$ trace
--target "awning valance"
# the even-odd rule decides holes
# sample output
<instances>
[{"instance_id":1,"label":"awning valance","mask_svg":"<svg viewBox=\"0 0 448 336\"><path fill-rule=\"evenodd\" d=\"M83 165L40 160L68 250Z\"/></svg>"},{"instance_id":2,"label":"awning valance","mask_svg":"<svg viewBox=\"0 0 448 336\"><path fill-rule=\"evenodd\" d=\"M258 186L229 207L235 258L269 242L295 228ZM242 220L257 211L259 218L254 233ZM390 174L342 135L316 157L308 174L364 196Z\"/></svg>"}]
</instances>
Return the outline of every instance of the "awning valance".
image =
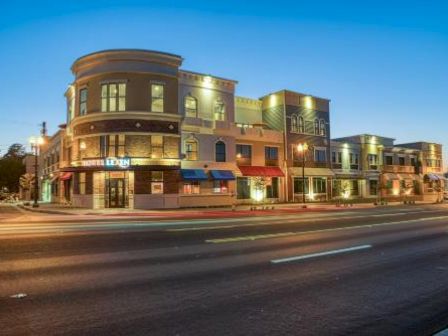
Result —
<instances>
[{"instance_id":1,"label":"awning valance","mask_svg":"<svg viewBox=\"0 0 448 336\"><path fill-rule=\"evenodd\" d=\"M228 170L210 170L211 177L215 180L235 180L235 177L232 171Z\"/></svg>"},{"instance_id":2,"label":"awning valance","mask_svg":"<svg viewBox=\"0 0 448 336\"><path fill-rule=\"evenodd\" d=\"M64 181L67 180L71 179L72 175L72 173L70 172L65 172L67 173L64 173L60 176L60 180Z\"/></svg>"},{"instance_id":3,"label":"awning valance","mask_svg":"<svg viewBox=\"0 0 448 336\"><path fill-rule=\"evenodd\" d=\"M275 167L255 166L239 166L239 168L243 176L255 176L276 177L284 177L284 175L282 171L279 167Z\"/></svg>"},{"instance_id":4,"label":"awning valance","mask_svg":"<svg viewBox=\"0 0 448 336\"><path fill-rule=\"evenodd\" d=\"M208 178L204 170L200 169L181 169L181 175L184 181L195 181L208 180Z\"/></svg>"},{"instance_id":5,"label":"awning valance","mask_svg":"<svg viewBox=\"0 0 448 336\"><path fill-rule=\"evenodd\" d=\"M331 169L327 168L313 168L305 167L305 176L313 176L330 177L335 176L335 174ZM293 168L289 168L290 175L293 176L302 176L302 168L300 167L291 167Z\"/></svg>"}]
</instances>

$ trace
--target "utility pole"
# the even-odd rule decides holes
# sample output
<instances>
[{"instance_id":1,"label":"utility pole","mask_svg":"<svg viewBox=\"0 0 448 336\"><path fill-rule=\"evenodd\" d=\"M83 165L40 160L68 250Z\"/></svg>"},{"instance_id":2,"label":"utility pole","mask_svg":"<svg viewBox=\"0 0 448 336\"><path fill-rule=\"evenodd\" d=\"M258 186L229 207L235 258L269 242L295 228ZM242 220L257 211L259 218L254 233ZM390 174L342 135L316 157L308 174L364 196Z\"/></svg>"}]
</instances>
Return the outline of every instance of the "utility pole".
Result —
<instances>
[{"instance_id":1,"label":"utility pole","mask_svg":"<svg viewBox=\"0 0 448 336\"><path fill-rule=\"evenodd\" d=\"M35 177L34 186L34 198L33 207L35 208L39 207L39 202L38 204L39 196L39 186L38 165L38 158L40 153L41 147L45 140L45 137L47 133L46 122L44 121L41 125L40 136L34 139L33 143L32 141L32 146L34 150L35 161L34 164Z\"/></svg>"}]
</instances>

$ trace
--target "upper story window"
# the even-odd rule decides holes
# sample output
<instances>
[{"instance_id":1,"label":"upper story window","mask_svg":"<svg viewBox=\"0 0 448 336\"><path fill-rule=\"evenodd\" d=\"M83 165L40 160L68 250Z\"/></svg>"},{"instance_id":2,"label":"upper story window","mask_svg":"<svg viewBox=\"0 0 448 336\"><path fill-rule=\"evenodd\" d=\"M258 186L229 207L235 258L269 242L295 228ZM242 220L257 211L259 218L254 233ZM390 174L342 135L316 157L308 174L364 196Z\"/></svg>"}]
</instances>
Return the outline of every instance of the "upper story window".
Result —
<instances>
[{"instance_id":1,"label":"upper story window","mask_svg":"<svg viewBox=\"0 0 448 336\"><path fill-rule=\"evenodd\" d=\"M125 152L125 137L124 133L119 135L106 135L100 136L100 157L120 157L124 156Z\"/></svg>"},{"instance_id":2,"label":"upper story window","mask_svg":"<svg viewBox=\"0 0 448 336\"><path fill-rule=\"evenodd\" d=\"M163 136L157 135L152 135L150 139L151 141L151 157L154 158L163 158L164 156L164 141Z\"/></svg>"},{"instance_id":3,"label":"upper story window","mask_svg":"<svg viewBox=\"0 0 448 336\"><path fill-rule=\"evenodd\" d=\"M325 162L326 160L326 150L324 149L315 149L314 154L314 158L315 162Z\"/></svg>"},{"instance_id":4,"label":"upper story window","mask_svg":"<svg viewBox=\"0 0 448 336\"><path fill-rule=\"evenodd\" d=\"M297 132L298 130L297 119L295 115L292 115L291 118L291 132Z\"/></svg>"},{"instance_id":5,"label":"upper story window","mask_svg":"<svg viewBox=\"0 0 448 336\"><path fill-rule=\"evenodd\" d=\"M186 160L198 160L198 141L194 139L188 139L185 143L186 156Z\"/></svg>"},{"instance_id":6,"label":"upper story window","mask_svg":"<svg viewBox=\"0 0 448 336\"><path fill-rule=\"evenodd\" d=\"M314 133L315 135L319 135L320 134L319 121L318 119L315 119L314 124Z\"/></svg>"},{"instance_id":7,"label":"upper story window","mask_svg":"<svg viewBox=\"0 0 448 336\"><path fill-rule=\"evenodd\" d=\"M411 158L410 156L410 162L411 166L416 166L416 158L412 156Z\"/></svg>"},{"instance_id":8,"label":"upper story window","mask_svg":"<svg viewBox=\"0 0 448 336\"><path fill-rule=\"evenodd\" d=\"M107 84L102 84L101 89L101 111L106 112L125 111L126 107L126 83L109 83Z\"/></svg>"},{"instance_id":9,"label":"upper story window","mask_svg":"<svg viewBox=\"0 0 448 336\"><path fill-rule=\"evenodd\" d=\"M164 85L162 84L151 84L151 111L154 112L164 112Z\"/></svg>"},{"instance_id":10,"label":"upper story window","mask_svg":"<svg viewBox=\"0 0 448 336\"><path fill-rule=\"evenodd\" d=\"M220 99L219 99L215 101L214 106L214 119L218 121L225 121L225 106L224 102Z\"/></svg>"},{"instance_id":11,"label":"upper story window","mask_svg":"<svg viewBox=\"0 0 448 336\"><path fill-rule=\"evenodd\" d=\"M320 135L325 136L326 136L326 128L325 121L326 120L322 119L320 121Z\"/></svg>"},{"instance_id":12,"label":"upper story window","mask_svg":"<svg viewBox=\"0 0 448 336\"><path fill-rule=\"evenodd\" d=\"M300 133L304 133L304 120L302 116L299 116L298 119L298 132Z\"/></svg>"},{"instance_id":13,"label":"upper story window","mask_svg":"<svg viewBox=\"0 0 448 336\"><path fill-rule=\"evenodd\" d=\"M251 159L251 145L236 144L236 149L237 157L240 158Z\"/></svg>"},{"instance_id":14,"label":"upper story window","mask_svg":"<svg viewBox=\"0 0 448 336\"><path fill-rule=\"evenodd\" d=\"M185 98L184 102L185 114L186 117L196 118L198 116L198 112L197 99L189 95L188 94Z\"/></svg>"},{"instance_id":15,"label":"upper story window","mask_svg":"<svg viewBox=\"0 0 448 336\"><path fill-rule=\"evenodd\" d=\"M398 162L400 166L405 166L405 157L401 156L399 157L398 158Z\"/></svg>"},{"instance_id":16,"label":"upper story window","mask_svg":"<svg viewBox=\"0 0 448 336\"><path fill-rule=\"evenodd\" d=\"M215 145L215 161L218 162L226 162L226 146L224 142L220 141L217 141Z\"/></svg>"},{"instance_id":17,"label":"upper story window","mask_svg":"<svg viewBox=\"0 0 448 336\"><path fill-rule=\"evenodd\" d=\"M79 115L82 116L86 114L87 112L87 89L85 88L79 91L80 100L79 101Z\"/></svg>"},{"instance_id":18,"label":"upper story window","mask_svg":"<svg viewBox=\"0 0 448 336\"><path fill-rule=\"evenodd\" d=\"M385 155L384 160L385 160L385 164L388 165L393 165L393 156L391 155Z\"/></svg>"},{"instance_id":19,"label":"upper story window","mask_svg":"<svg viewBox=\"0 0 448 336\"><path fill-rule=\"evenodd\" d=\"M357 170L359 167L359 154L357 153L349 153L349 157L350 169Z\"/></svg>"},{"instance_id":20,"label":"upper story window","mask_svg":"<svg viewBox=\"0 0 448 336\"><path fill-rule=\"evenodd\" d=\"M374 170L378 169L378 155L376 154L368 154L368 157L369 169L374 169Z\"/></svg>"},{"instance_id":21,"label":"upper story window","mask_svg":"<svg viewBox=\"0 0 448 336\"><path fill-rule=\"evenodd\" d=\"M268 160L278 160L278 147L265 147L265 158Z\"/></svg>"}]
</instances>

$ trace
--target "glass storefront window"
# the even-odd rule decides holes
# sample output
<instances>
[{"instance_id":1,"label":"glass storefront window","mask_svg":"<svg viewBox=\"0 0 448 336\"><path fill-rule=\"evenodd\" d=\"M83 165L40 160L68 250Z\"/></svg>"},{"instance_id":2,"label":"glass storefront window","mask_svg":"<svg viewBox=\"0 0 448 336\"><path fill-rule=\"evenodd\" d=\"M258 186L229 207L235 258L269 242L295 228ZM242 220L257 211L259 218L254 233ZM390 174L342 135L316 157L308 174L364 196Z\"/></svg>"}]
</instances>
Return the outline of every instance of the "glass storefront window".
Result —
<instances>
[{"instance_id":1,"label":"glass storefront window","mask_svg":"<svg viewBox=\"0 0 448 336\"><path fill-rule=\"evenodd\" d=\"M266 198L277 198L279 197L278 193L278 189L279 181L278 177L272 177L270 181L271 182L266 185Z\"/></svg>"},{"instance_id":2,"label":"glass storefront window","mask_svg":"<svg viewBox=\"0 0 448 336\"><path fill-rule=\"evenodd\" d=\"M326 178L317 177L313 178L313 193L316 194L321 194L326 193Z\"/></svg>"},{"instance_id":3,"label":"glass storefront window","mask_svg":"<svg viewBox=\"0 0 448 336\"><path fill-rule=\"evenodd\" d=\"M163 177L163 171L152 171L151 174L151 194L163 194L164 190Z\"/></svg>"},{"instance_id":4,"label":"glass storefront window","mask_svg":"<svg viewBox=\"0 0 448 336\"><path fill-rule=\"evenodd\" d=\"M228 189L228 181L218 180L214 180L213 183L213 192L216 193L227 193Z\"/></svg>"},{"instance_id":5,"label":"glass storefront window","mask_svg":"<svg viewBox=\"0 0 448 336\"><path fill-rule=\"evenodd\" d=\"M250 199L250 179L246 177L238 177L237 180L237 199Z\"/></svg>"},{"instance_id":6,"label":"glass storefront window","mask_svg":"<svg viewBox=\"0 0 448 336\"><path fill-rule=\"evenodd\" d=\"M301 177L294 177L294 193L297 194L302 194L303 192L303 181ZM308 194L309 192L309 181L308 177L305 177L305 194Z\"/></svg>"},{"instance_id":7,"label":"glass storefront window","mask_svg":"<svg viewBox=\"0 0 448 336\"><path fill-rule=\"evenodd\" d=\"M188 182L184 183L183 188L183 193L186 194L199 194L200 192L200 182L198 181L191 181L193 182Z\"/></svg>"}]
</instances>

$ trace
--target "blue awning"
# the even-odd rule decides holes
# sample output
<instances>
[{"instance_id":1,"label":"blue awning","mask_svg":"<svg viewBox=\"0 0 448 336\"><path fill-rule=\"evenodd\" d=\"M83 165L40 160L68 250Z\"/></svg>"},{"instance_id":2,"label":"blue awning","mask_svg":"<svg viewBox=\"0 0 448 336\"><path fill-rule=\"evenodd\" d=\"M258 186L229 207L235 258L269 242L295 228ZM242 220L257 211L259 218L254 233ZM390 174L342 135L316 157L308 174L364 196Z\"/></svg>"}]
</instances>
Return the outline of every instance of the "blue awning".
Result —
<instances>
[{"instance_id":1,"label":"blue awning","mask_svg":"<svg viewBox=\"0 0 448 336\"><path fill-rule=\"evenodd\" d=\"M232 171L228 170L210 170L210 173L213 179L216 180L235 180L235 177Z\"/></svg>"},{"instance_id":2,"label":"blue awning","mask_svg":"<svg viewBox=\"0 0 448 336\"><path fill-rule=\"evenodd\" d=\"M181 169L181 173L183 180L189 181L193 181L208 180L208 178L204 170L200 169Z\"/></svg>"}]
</instances>

